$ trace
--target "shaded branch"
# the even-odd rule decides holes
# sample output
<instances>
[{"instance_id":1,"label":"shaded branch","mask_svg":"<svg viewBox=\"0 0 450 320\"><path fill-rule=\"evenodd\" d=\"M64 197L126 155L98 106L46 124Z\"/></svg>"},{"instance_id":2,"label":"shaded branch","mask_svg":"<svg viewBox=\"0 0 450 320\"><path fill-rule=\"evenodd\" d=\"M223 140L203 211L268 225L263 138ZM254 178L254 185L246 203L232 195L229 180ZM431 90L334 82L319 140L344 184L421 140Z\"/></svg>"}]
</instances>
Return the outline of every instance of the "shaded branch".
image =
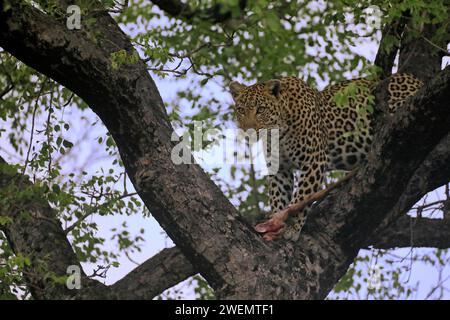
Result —
<instances>
[{"instance_id":1,"label":"shaded branch","mask_svg":"<svg viewBox=\"0 0 450 320\"><path fill-rule=\"evenodd\" d=\"M396 219L404 217L414 204L422 198L427 193L434 190L450 181L450 166L448 165L450 162L450 132L439 142L415 171L409 180L406 187L403 191L396 204L385 217L382 223L377 228L374 234L382 233L385 230L389 229Z\"/></svg>"},{"instance_id":2,"label":"shaded branch","mask_svg":"<svg viewBox=\"0 0 450 320\"><path fill-rule=\"evenodd\" d=\"M169 249L164 249L156 255L140 265L123 278L110 287L111 289L119 299L151 299L160 294L165 290L196 274L194 267L185 257L178 248L174 247Z\"/></svg>"},{"instance_id":3,"label":"shaded branch","mask_svg":"<svg viewBox=\"0 0 450 320\"><path fill-rule=\"evenodd\" d=\"M382 31L382 35L379 47L375 58L374 65L380 68L380 72L379 77L382 80L389 77L392 73L392 70L396 56L400 47L400 43L403 31L404 30L407 18L407 15L402 15L399 20L386 25ZM392 46L392 41L394 43Z\"/></svg>"},{"instance_id":4,"label":"shaded branch","mask_svg":"<svg viewBox=\"0 0 450 320\"><path fill-rule=\"evenodd\" d=\"M378 77L379 81L374 91L375 101L374 115L374 120L377 125L381 125L380 121L385 115L389 113L388 100L389 100L388 87L390 82L389 77L391 76L396 56L400 46L401 36L405 27L406 21L406 16L402 16L399 20L386 25L382 31L382 35L376 57L374 63L379 69Z\"/></svg>"},{"instance_id":5,"label":"shaded branch","mask_svg":"<svg viewBox=\"0 0 450 320\"><path fill-rule=\"evenodd\" d=\"M369 245L379 249L388 249L404 247L430 247L442 249L450 248L450 220L447 216L443 219L415 218L404 215L396 221L396 222L383 232L374 236L374 238L370 240Z\"/></svg>"},{"instance_id":6,"label":"shaded branch","mask_svg":"<svg viewBox=\"0 0 450 320\"><path fill-rule=\"evenodd\" d=\"M77 290L69 290L65 284L55 283L49 275L53 275L58 277L67 276L67 267L72 265L81 268L78 259L64 233L60 223L51 207L38 194L38 189L29 190L35 194L28 198L23 196L13 201L13 196L33 187L27 177L19 174L9 174L6 170L6 163L0 156L0 188L4 197L0 210L0 216L5 216L10 218L12 222L5 224L2 228L14 253L28 257L30 261L30 266L25 267L24 276L33 298L38 299L64 299L71 298L77 295ZM83 273L81 277L82 285L89 288L96 284Z\"/></svg>"},{"instance_id":7,"label":"shaded branch","mask_svg":"<svg viewBox=\"0 0 450 320\"><path fill-rule=\"evenodd\" d=\"M435 74L441 70L442 60L444 54L440 48L446 48L448 40L450 40L447 35L447 39L442 38L438 44L433 44L423 39L431 39L435 35L437 30L442 26L438 24L423 26L419 36L416 35L414 28L411 24L408 24L402 39L401 47L399 57L399 64L398 71L404 73L408 73L412 74L423 81L429 81Z\"/></svg>"},{"instance_id":8,"label":"shaded branch","mask_svg":"<svg viewBox=\"0 0 450 320\"><path fill-rule=\"evenodd\" d=\"M177 247L163 250L146 261L112 286L106 286L101 283L91 279L82 272L81 277L82 290L69 290L66 285L54 282L49 275L60 276L67 276L67 266L77 266L82 269L76 256L57 217L56 213L38 194L31 198L27 198L20 201L14 201L5 198L0 209L0 216L9 217L12 222L5 224L2 228L14 253L30 258L30 266L25 267L24 276L28 287L34 299L151 299L171 287L195 274L193 267ZM8 174L5 170L6 162L0 157L0 190L13 196L33 186L26 177L19 174Z\"/></svg>"},{"instance_id":9,"label":"shaded branch","mask_svg":"<svg viewBox=\"0 0 450 320\"><path fill-rule=\"evenodd\" d=\"M208 21L212 23L222 23L227 21L232 18L232 11L225 9L221 3L216 4L209 8L200 10L201 9L192 9L188 2L184 2L177 0L152 0L151 2L158 6L159 8L170 16L175 18L179 18L191 23L195 19L204 20ZM246 0L239 0L239 7L241 11L245 9L247 2Z\"/></svg>"},{"instance_id":10,"label":"shaded branch","mask_svg":"<svg viewBox=\"0 0 450 320\"><path fill-rule=\"evenodd\" d=\"M14 84L10 84L12 85L7 86L4 90L0 91L0 100L2 100L5 95L9 93L13 88L14 90Z\"/></svg>"}]
</instances>

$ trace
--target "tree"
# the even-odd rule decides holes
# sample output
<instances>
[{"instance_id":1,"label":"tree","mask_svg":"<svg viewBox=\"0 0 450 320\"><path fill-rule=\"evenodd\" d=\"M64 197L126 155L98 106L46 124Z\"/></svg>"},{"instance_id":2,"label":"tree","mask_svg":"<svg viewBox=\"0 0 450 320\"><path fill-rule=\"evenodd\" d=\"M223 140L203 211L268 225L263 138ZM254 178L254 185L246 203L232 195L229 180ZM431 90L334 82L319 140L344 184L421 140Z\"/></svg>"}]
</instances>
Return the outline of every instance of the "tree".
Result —
<instances>
[{"instance_id":1,"label":"tree","mask_svg":"<svg viewBox=\"0 0 450 320\"><path fill-rule=\"evenodd\" d=\"M9 141L19 159L15 165L2 160L0 225L3 232L2 251L2 295L9 298L20 294L37 299L60 298L151 298L198 272L220 298L324 299L332 290L349 291L354 283L355 267L351 265L362 248L430 247L447 248L450 243L447 214L443 219L416 218L405 215L423 196L450 182L450 114L446 103L450 97L450 70L440 68L448 37L448 7L446 1L427 3L423 1L388 2L380 1L287 2L283 1L153 1L76 3L81 13L81 29L68 28L68 0L24 2L3 0L0 4L0 39L2 66L1 115L10 125ZM349 70L352 76L373 74L373 64L351 49L368 38L380 44L375 63L383 79L391 73L398 53L398 70L407 70L427 82L424 88L390 119L382 115L387 93L381 81L375 97L377 125L375 141L367 162L355 175L317 203L297 243L266 243L253 231L248 214L258 215L265 201L263 179L255 175L252 167L231 168L240 188L229 186L214 170L208 175L198 164L175 164L171 159L173 126L182 125L189 129L193 120L204 120L209 127L223 127L231 112L216 95L207 99L207 88L235 78L251 81L289 74L302 74L311 85L327 81L339 81ZM177 246L158 253L112 286L105 285L82 272L80 290L72 290L66 286L68 266L80 266L81 262L102 260L114 265L116 255L99 251L97 245L105 240L95 237L95 226L85 221L94 212L103 215L140 212L140 201L126 185L127 177L132 182L140 199ZM63 131L70 130L69 121L56 117L68 107L93 110L109 132L97 139L124 169L121 173L107 172L92 176L72 172L65 177L62 159L74 145ZM180 100L165 106L148 70L160 77L167 76L192 79L193 86L177 93ZM122 252L137 248L141 237L132 238L124 231L115 233ZM448 186L443 199L426 203L417 209L435 208L448 213ZM379 29L367 23L367 7L380 9L381 40ZM183 99L193 105L194 115L184 115L177 105ZM39 115L43 116L42 131L35 127ZM114 190L114 184L123 179L125 188ZM235 208L224 192L240 204ZM27 129L31 131L29 139L23 138ZM11 286L18 288L16 292L10 293Z\"/></svg>"}]
</instances>

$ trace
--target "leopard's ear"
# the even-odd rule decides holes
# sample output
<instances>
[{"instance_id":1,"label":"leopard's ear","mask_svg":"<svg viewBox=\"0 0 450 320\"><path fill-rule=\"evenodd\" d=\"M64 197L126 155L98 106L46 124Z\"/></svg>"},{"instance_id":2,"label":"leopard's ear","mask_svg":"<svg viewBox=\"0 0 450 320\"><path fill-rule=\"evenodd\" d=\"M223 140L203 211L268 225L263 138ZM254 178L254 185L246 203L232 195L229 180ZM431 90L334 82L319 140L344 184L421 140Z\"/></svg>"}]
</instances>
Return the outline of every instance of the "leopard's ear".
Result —
<instances>
[{"instance_id":1,"label":"leopard's ear","mask_svg":"<svg viewBox=\"0 0 450 320\"><path fill-rule=\"evenodd\" d=\"M278 97L281 91L281 81L277 79L271 79L266 82L265 85L266 90L272 95L276 97Z\"/></svg>"},{"instance_id":2,"label":"leopard's ear","mask_svg":"<svg viewBox=\"0 0 450 320\"><path fill-rule=\"evenodd\" d=\"M246 86L236 81L232 81L229 85L230 92L233 98L237 97L241 92L242 90L246 88Z\"/></svg>"}]
</instances>

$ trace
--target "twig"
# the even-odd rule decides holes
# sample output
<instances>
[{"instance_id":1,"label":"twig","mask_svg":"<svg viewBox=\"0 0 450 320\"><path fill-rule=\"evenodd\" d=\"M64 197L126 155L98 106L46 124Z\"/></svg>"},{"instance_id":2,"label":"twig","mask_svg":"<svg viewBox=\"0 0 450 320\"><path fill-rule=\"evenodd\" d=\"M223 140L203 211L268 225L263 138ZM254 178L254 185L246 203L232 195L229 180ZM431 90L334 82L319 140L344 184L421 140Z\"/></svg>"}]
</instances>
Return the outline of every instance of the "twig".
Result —
<instances>
[{"instance_id":1,"label":"twig","mask_svg":"<svg viewBox=\"0 0 450 320\"><path fill-rule=\"evenodd\" d=\"M11 84L10 86L6 88L1 92L0 93L0 100L3 100L3 97L8 93L14 88L14 84Z\"/></svg>"},{"instance_id":2,"label":"twig","mask_svg":"<svg viewBox=\"0 0 450 320\"><path fill-rule=\"evenodd\" d=\"M131 197L132 196L137 195L137 192L132 192L134 193L130 193L124 194L119 197L110 200L100 205L96 206L90 210L89 210L84 214L74 223L65 229L64 232L66 235L75 229L76 227L80 225L82 221L83 221L91 215L95 213L96 209L97 209L101 206L106 206L113 202L121 200L127 197Z\"/></svg>"},{"instance_id":3,"label":"twig","mask_svg":"<svg viewBox=\"0 0 450 320\"><path fill-rule=\"evenodd\" d=\"M411 208L418 211L423 211L423 210L432 206L440 204L444 204L445 200L438 200L436 201L424 204L420 206L415 207Z\"/></svg>"},{"instance_id":4,"label":"twig","mask_svg":"<svg viewBox=\"0 0 450 320\"><path fill-rule=\"evenodd\" d=\"M98 277L102 278L106 278L107 273L111 265L107 265L105 268L105 266L97 265L97 268L93 270L93 273L87 277L91 278Z\"/></svg>"},{"instance_id":5,"label":"twig","mask_svg":"<svg viewBox=\"0 0 450 320\"><path fill-rule=\"evenodd\" d=\"M46 77L42 84L39 92L37 97L36 98L33 112L32 117L32 124L30 137L29 144L27 152L27 154L23 170L22 171L22 175L25 174L26 169L29 161L29 158L33 142L34 137L35 119L38 106L39 100L44 89L45 85L47 82L48 78Z\"/></svg>"},{"instance_id":6,"label":"twig","mask_svg":"<svg viewBox=\"0 0 450 320\"><path fill-rule=\"evenodd\" d=\"M422 34L421 38L425 40L428 43L434 47L438 49L447 55L449 55L450 53L449 51L441 47L434 43L430 40L424 36Z\"/></svg>"}]
</instances>

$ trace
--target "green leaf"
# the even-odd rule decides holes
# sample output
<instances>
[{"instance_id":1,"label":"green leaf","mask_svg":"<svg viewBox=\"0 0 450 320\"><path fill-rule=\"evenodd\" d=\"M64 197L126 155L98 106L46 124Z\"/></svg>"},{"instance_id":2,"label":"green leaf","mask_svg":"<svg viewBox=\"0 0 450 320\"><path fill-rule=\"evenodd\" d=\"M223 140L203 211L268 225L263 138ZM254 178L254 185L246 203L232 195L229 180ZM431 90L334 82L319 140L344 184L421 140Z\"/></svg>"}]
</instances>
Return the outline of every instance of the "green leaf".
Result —
<instances>
[{"instance_id":1,"label":"green leaf","mask_svg":"<svg viewBox=\"0 0 450 320\"><path fill-rule=\"evenodd\" d=\"M69 141L64 139L62 143L64 147L68 148L72 148L73 147L73 143Z\"/></svg>"}]
</instances>

